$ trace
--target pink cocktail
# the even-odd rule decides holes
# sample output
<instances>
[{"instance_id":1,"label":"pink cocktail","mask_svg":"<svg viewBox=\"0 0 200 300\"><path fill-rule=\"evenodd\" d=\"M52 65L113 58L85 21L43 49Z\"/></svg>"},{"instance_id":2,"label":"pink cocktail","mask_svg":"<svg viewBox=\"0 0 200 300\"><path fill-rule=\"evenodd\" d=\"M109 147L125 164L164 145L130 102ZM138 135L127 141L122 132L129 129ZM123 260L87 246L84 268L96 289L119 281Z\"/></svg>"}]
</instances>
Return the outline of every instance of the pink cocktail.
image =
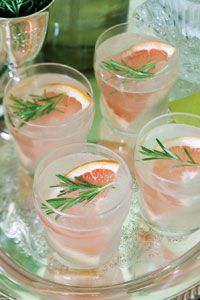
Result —
<instances>
[{"instance_id":1,"label":"pink cocktail","mask_svg":"<svg viewBox=\"0 0 200 300\"><path fill-rule=\"evenodd\" d=\"M117 252L120 241L122 225L128 213L132 194L132 179L129 171L123 160L116 154L104 147L92 144L73 144L57 148L44 158L39 164L35 174L34 185L34 196L36 209L43 225L45 229L47 241L65 264L72 268L87 269L96 268L110 259Z\"/></svg>"},{"instance_id":2,"label":"pink cocktail","mask_svg":"<svg viewBox=\"0 0 200 300\"><path fill-rule=\"evenodd\" d=\"M20 161L28 171L33 172L39 159L50 150L56 146L68 143L86 141L94 116L94 107L93 94L91 86L87 79L80 73L72 68L62 65L50 63L51 64L40 64L31 66L25 69L21 72L19 81L10 80L7 86L5 94L4 103L5 114L8 128L12 135L15 141Z\"/></svg>"},{"instance_id":3,"label":"pink cocktail","mask_svg":"<svg viewBox=\"0 0 200 300\"><path fill-rule=\"evenodd\" d=\"M173 46L166 42L147 32L141 32L141 29L136 27L131 24L120 24L105 31L99 38L96 43L95 60L95 74L102 93L101 105L103 116L108 124L111 128L117 130L119 134L137 134L141 127L148 121L166 111L168 102L167 96L177 77L178 71L178 51Z\"/></svg>"},{"instance_id":4,"label":"pink cocktail","mask_svg":"<svg viewBox=\"0 0 200 300\"><path fill-rule=\"evenodd\" d=\"M135 168L135 173L141 192L141 208L144 216L154 227L159 229L168 234L177 234L188 233L200 227L199 217L200 211L200 117L196 115L185 114L181 113L174 113L161 116L150 121L140 132L136 143L134 160Z\"/></svg>"}]
</instances>

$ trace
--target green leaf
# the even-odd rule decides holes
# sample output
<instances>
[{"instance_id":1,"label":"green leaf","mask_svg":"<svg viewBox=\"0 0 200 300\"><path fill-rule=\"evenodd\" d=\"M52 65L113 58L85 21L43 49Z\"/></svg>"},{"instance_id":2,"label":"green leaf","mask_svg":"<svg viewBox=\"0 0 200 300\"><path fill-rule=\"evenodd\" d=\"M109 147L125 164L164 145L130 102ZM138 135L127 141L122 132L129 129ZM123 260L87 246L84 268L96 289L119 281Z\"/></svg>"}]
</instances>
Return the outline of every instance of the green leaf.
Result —
<instances>
[{"instance_id":1,"label":"green leaf","mask_svg":"<svg viewBox=\"0 0 200 300\"><path fill-rule=\"evenodd\" d=\"M172 112L177 112L190 113L195 114L200 116L200 92L197 93L180 99L178 99L173 101L169 103L169 110ZM199 120L195 118L187 116L175 116L174 119L175 122L183 124L187 124L195 126L200 127L200 118Z\"/></svg>"}]
</instances>

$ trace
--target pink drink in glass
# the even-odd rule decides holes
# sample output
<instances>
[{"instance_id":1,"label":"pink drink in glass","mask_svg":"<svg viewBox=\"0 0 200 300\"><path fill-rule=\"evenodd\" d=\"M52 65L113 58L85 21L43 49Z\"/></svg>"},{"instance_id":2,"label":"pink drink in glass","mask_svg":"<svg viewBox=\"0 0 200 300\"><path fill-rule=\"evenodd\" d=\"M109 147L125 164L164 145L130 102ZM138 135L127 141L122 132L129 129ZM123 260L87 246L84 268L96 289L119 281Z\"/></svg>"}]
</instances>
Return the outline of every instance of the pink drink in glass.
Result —
<instances>
[{"instance_id":1,"label":"pink drink in glass","mask_svg":"<svg viewBox=\"0 0 200 300\"><path fill-rule=\"evenodd\" d=\"M35 174L34 185L34 196L36 209L43 224L46 232L47 241L64 263L73 268L86 269L96 268L107 261L117 252L120 241L122 225L128 213L132 194L132 179L129 171L123 160L116 154L104 147L92 144L71 144L59 148L47 155L39 164ZM115 170L115 161L119 167L113 180L114 188L106 190L93 199L90 203L78 203L73 206L62 211L58 209L53 209L53 213L47 215L41 204L47 203L47 199L51 199L56 197L58 193L58 188L50 188L50 186L54 186L57 182L56 174L64 174L67 178L70 170L86 164L97 162L99 166L102 164L103 159L103 172L101 167L95 167L97 172L102 171L100 178L96 175L95 171L91 171L91 166L84 172L86 174L90 173L95 183L97 178L103 182L107 180L108 172L105 162L111 165L111 170ZM87 174L85 179L89 180ZM70 194L71 197L75 196Z\"/></svg>"},{"instance_id":2,"label":"pink drink in glass","mask_svg":"<svg viewBox=\"0 0 200 300\"><path fill-rule=\"evenodd\" d=\"M91 86L87 79L79 72L67 66L56 64L38 64L27 68L21 73L19 81L10 80L6 89L4 102L5 114L8 127L16 143L18 155L21 163L28 171L33 172L39 159L50 150L56 146L68 143L86 141L89 131L91 127L94 115L94 107L93 94ZM26 101L33 101L32 95L40 96L57 97L55 101L60 98L55 110L50 111L50 112L36 118L23 123L21 119L13 113L13 102L11 98L13 96ZM42 106L44 104L40 102Z\"/></svg>"},{"instance_id":3,"label":"pink drink in glass","mask_svg":"<svg viewBox=\"0 0 200 300\"><path fill-rule=\"evenodd\" d=\"M141 200L140 202L142 211L146 219L155 227L169 234L173 233L177 234L188 233L199 228L200 224L199 220L200 206L199 202L200 198L200 184L199 186L200 175L200 117L195 115L176 113L161 116L150 121L140 132L136 143L134 160L135 166L135 172L138 183L141 190ZM143 146L156 151L163 151L156 140L159 139L165 147L176 155L181 159L173 159L165 158L161 159L143 160L151 156L145 156L141 151ZM194 164L186 153L188 151L195 164Z\"/></svg>"},{"instance_id":4,"label":"pink drink in glass","mask_svg":"<svg viewBox=\"0 0 200 300\"><path fill-rule=\"evenodd\" d=\"M99 38L96 44L95 59L95 74L102 93L101 104L103 116L110 127L117 130L122 133L133 134L137 134L140 128L148 121L164 112L167 108L167 95L176 80L178 72L178 51L168 43L146 33L140 32L140 28L131 27L131 24L120 24L105 31ZM149 63L155 63L154 69L150 70L154 75L144 78L139 78L127 76L114 70L109 70L105 67L105 63L111 62L111 60L126 67L127 66L137 70Z\"/></svg>"}]
</instances>

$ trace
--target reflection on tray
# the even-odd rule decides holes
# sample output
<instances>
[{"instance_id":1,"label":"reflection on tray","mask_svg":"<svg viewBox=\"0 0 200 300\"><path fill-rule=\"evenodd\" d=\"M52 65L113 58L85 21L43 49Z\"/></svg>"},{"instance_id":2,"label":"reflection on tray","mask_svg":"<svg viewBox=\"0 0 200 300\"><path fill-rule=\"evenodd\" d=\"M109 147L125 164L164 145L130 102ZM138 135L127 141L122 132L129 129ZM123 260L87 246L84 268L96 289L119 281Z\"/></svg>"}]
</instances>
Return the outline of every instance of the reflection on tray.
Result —
<instances>
[{"instance_id":1,"label":"reflection on tray","mask_svg":"<svg viewBox=\"0 0 200 300\"><path fill-rule=\"evenodd\" d=\"M0 220L1 232L0 239L2 249L17 263L24 267L27 271L47 279L60 283L79 286L95 286L112 285L135 279L167 265L175 259L179 257L192 248L200 237L200 231L196 232L192 235L178 238L174 236L168 237L155 233L141 217L138 205L139 193L135 185L131 209L123 227L123 232L121 242L118 253L114 255L108 263L95 270L78 271L70 269L59 260L54 252L49 247L46 242L42 226L39 221L32 204L31 185L32 182L29 176L22 172L19 167L15 154L13 143L1 140L0 153L0 164L1 168L0 185L1 192L0 199Z\"/></svg>"}]
</instances>

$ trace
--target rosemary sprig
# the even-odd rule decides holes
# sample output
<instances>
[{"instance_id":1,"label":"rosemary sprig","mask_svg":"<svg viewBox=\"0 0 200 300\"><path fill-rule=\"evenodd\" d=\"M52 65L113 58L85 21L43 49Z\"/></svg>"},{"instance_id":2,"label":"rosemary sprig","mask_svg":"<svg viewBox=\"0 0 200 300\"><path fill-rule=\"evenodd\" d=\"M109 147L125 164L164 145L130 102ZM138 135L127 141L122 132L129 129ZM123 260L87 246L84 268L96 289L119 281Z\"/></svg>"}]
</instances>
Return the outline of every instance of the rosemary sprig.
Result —
<instances>
[{"instance_id":1,"label":"rosemary sprig","mask_svg":"<svg viewBox=\"0 0 200 300\"><path fill-rule=\"evenodd\" d=\"M1 0L0 3L0 16L3 17L7 18L18 17L29 15L41 10L42 9L49 4L52 0Z\"/></svg>"},{"instance_id":2,"label":"rosemary sprig","mask_svg":"<svg viewBox=\"0 0 200 300\"><path fill-rule=\"evenodd\" d=\"M61 112L63 112L56 108L58 103L63 99L63 94L59 94L54 96L46 96L46 93L44 93L44 96L32 95L30 95L32 99L30 100L25 100L17 97L11 94L10 97L11 102L12 100L12 104L8 106L12 109L11 119L12 115L22 120L22 121L18 127L22 127L27 121L34 120L41 116L45 114L49 114L51 111L55 110Z\"/></svg>"},{"instance_id":3,"label":"rosemary sprig","mask_svg":"<svg viewBox=\"0 0 200 300\"><path fill-rule=\"evenodd\" d=\"M156 141L160 147L162 151L146 148L148 147L141 146L141 150L139 151L141 154L147 156L142 159L142 160L146 161L153 160L164 160L162 159L169 160L174 160L178 162L180 162L180 164L175 167L195 166L200 167L200 163L199 163L194 160L186 147L182 147L188 159L187 161L184 160L180 158L180 156L168 149L163 145L159 139L156 139Z\"/></svg>"},{"instance_id":4,"label":"rosemary sprig","mask_svg":"<svg viewBox=\"0 0 200 300\"><path fill-rule=\"evenodd\" d=\"M19 16L20 9L21 9L23 5L27 5L28 4L31 9L34 4L34 1L32 0L1 0L0 7L0 9L6 12L9 12L16 16Z\"/></svg>"},{"instance_id":5,"label":"rosemary sprig","mask_svg":"<svg viewBox=\"0 0 200 300\"><path fill-rule=\"evenodd\" d=\"M47 203L55 209L60 209L60 211L63 211L79 203L85 202L85 204L89 203L91 201L98 195L104 191L110 189L115 188L115 186L111 183L108 184L103 186L98 186L90 183L79 177L75 177L75 182L70 179L62 175L56 175L57 177L60 181L58 185L52 186L50 187L52 188L59 187L60 189L59 193L56 198L54 198L46 200ZM48 216L56 212L45 203L42 203L41 207L45 212ZM69 194L74 192L78 194L74 197L67 196L69 195Z\"/></svg>"},{"instance_id":6,"label":"rosemary sprig","mask_svg":"<svg viewBox=\"0 0 200 300\"><path fill-rule=\"evenodd\" d=\"M150 77L154 75L155 73L153 72L149 72L155 68L156 64L153 62L148 63L142 66L138 69L134 69L125 62L122 59L122 64L120 64L111 59L108 61L103 61L101 64L102 68L110 72L115 72L124 77L131 80L132 79L141 79Z\"/></svg>"}]
</instances>

